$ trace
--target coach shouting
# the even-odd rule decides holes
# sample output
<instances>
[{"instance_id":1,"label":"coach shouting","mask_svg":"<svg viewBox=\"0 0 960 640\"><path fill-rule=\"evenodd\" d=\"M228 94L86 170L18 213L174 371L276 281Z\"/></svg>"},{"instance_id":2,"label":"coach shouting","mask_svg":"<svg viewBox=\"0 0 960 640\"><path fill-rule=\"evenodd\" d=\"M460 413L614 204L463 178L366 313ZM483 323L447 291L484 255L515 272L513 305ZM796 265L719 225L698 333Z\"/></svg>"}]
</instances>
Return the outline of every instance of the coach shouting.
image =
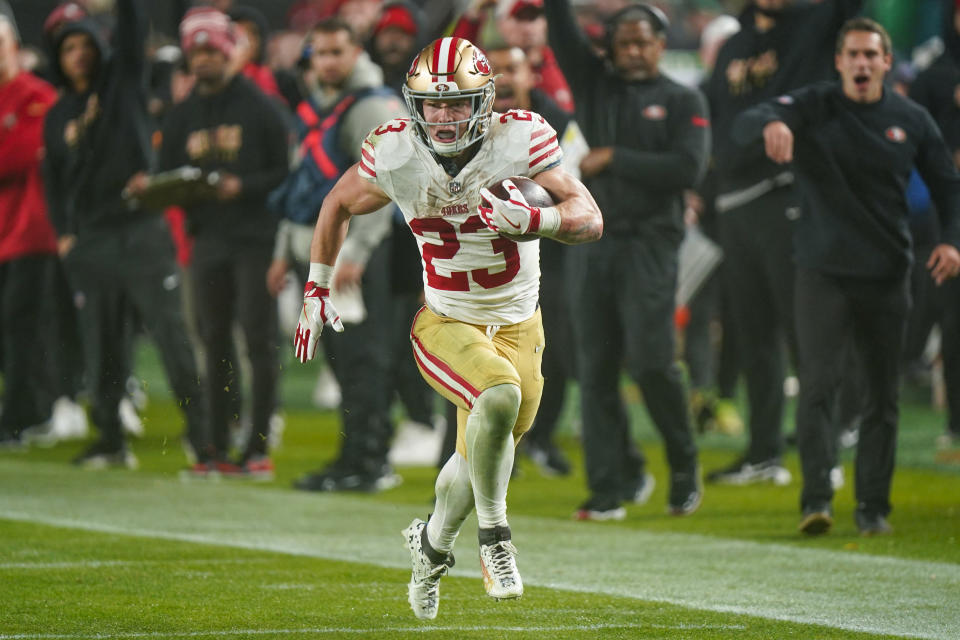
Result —
<instances>
[{"instance_id":1,"label":"coach shouting","mask_svg":"<svg viewBox=\"0 0 960 640\"><path fill-rule=\"evenodd\" d=\"M892 65L891 38L879 24L861 17L847 21L839 32L834 60L841 81L809 86L746 111L734 123L734 137L744 145L762 138L767 155L778 164L793 161L799 178L803 209L794 234L796 265L795 315L799 351L801 387L796 422L803 477L801 532L812 535L826 533L832 525L832 490L829 477L835 437L830 418L845 346L851 339L865 364L867 403L856 455L856 524L862 536L891 533L888 521L898 418L898 385L899 361L910 302L908 280L911 258L905 191L912 168L916 167L929 187L941 219L943 243L935 247L926 266L938 284L960 271L960 179L944 140L928 112L883 86L884 77Z\"/></svg>"}]
</instances>

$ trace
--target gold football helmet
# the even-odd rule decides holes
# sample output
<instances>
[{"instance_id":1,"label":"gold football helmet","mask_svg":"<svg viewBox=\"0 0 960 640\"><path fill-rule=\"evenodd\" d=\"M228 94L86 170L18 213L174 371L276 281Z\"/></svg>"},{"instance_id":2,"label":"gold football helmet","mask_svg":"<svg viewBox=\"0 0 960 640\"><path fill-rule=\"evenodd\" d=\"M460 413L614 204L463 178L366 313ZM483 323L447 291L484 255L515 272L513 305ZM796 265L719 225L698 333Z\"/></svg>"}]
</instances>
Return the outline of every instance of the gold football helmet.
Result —
<instances>
[{"instance_id":1,"label":"gold football helmet","mask_svg":"<svg viewBox=\"0 0 960 640\"><path fill-rule=\"evenodd\" d=\"M454 156L483 139L489 130L494 96L494 77L489 63L484 53L475 45L463 38L445 37L436 40L426 47L414 58L408 71L403 93L414 125L415 139L429 150L443 156ZM470 98L472 109L468 119L448 123L457 125L466 124L463 132L455 141L443 142L432 139L423 116L423 99L457 98Z\"/></svg>"}]
</instances>

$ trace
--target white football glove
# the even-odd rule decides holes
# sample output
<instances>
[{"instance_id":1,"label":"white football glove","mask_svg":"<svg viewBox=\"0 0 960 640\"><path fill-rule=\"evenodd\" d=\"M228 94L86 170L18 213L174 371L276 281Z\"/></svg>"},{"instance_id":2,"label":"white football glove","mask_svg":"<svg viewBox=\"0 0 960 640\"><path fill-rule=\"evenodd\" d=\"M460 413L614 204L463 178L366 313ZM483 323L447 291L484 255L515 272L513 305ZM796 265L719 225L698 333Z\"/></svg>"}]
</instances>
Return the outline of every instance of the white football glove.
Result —
<instances>
[{"instance_id":1,"label":"white football glove","mask_svg":"<svg viewBox=\"0 0 960 640\"><path fill-rule=\"evenodd\" d=\"M329 288L319 287L315 281L307 281L304 291L304 299L294 340L295 352L297 358L303 363L313 359L315 355L319 338L325 324L330 324L335 331L340 332L344 330L339 314L331 301Z\"/></svg>"},{"instance_id":2,"label":"white football glove","mask_svg":"<svg viewBox=\"0 0 960 640\"><path fill-rule=\"evenodd\" d=\"M541 212L539 208L530 206L520 191L511 180L504 180L503 184L510 196L509 200L503 200L495 196L486 187L480 190L481 202L478 208L479 215L487 227L496 232L511 235L520 235L537 232L540 226Z\"/></svg>"}]
</instances>

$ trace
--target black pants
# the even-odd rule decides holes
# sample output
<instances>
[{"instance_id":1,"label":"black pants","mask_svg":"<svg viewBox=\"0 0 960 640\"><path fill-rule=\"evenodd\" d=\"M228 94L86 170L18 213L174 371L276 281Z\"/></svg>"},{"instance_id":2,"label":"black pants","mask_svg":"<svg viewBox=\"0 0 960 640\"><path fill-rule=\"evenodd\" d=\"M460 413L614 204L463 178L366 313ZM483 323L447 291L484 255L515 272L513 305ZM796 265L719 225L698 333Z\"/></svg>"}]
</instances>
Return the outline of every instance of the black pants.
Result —
<instances>
[{"instance_id":1,"label":"black pants","mask_svg":"<svg viewBox=\"0 0 960 640\"><path fill-rule=\"evenodd\" d=\"M57 355L56 326L44 312L44 308L51 296L49 285L58 260L55 255L34 254L17 258L0 264L0 355L4 384L3 409L0 415L0 436L13 436L26 428L43 422L50 417L51 405L56 396L49 383L52 377L48 367Z\"/></svg>"},{"instance_id":2,"label":"black pants","mask_svg":"<svg viewBox=\"0 0 960 640\"><path fill-rule=\"evenodd\" d=\"M276 302L266 288L266 273L272 259L272 246L269 242L240 244L222 239L199 236L195 245L191 268L194 290L194 306L200 338L205 348L206 366L206 388L209 399L211 433L217 456L224 456L229 448L229 424L236 410L235 395L240 365L233 342L233 322L238 323L243 334L251 371L251 404L252 430L243 456L266 453L271 417L276 407L279 371L278 348L278 314Z\"/></svg>"},{"instance_id":3,"label":"black pants","mask_svg":"<svg viewBox=\"0 0 960 640\"><path fill-rule=\"evenodd\" d=\"M343 431L339 460L343 466L359 473L377 475L385 463L393 434L393 427L389 415L390 394L387 379L391 361L391 331L392 325L389 264L390 242L384 241L371 254L364 271L362 283L362 294L367 313L363 323L346 326L344 333L336 333L328 326L322 333L324 349L341 389L342 396L340 409Z\"/></svg>"},{"instance_id":4,"label":"black pants","mask_svg":"<svg viewBox=\"0 0 960 640\"><path fill-rule=\"evenodd\" d=\"M956 436L960 436L960 280L955 278L941 285L939 293L942 297L943 302L941 310L940 322L942 341L941 348L948 409L948 420L947 429Z\"/></svg>"},{"instance_id":5,"label":"black pants","mask_svg":"<svg viewBox=\"0 0 960 640\"><path fill-rule=\"evenodd\" d=\"M813 271L798 268L796 282L796 321L800 361L800 393L796 416L798 444L803 474L802 508L819 508L829 504L833 495L829 475L835 456L835 436L832 418L836 395L844 371L845 347L852 342L862 365L865 405L856 454L855 492L859 510L884 515L890 512L889 494L894 467L898 417L898 375L905 325L910 303L907 278L877 281L829 276Z\"/></svg>"},{"instance_id":6,"label":"black pants","mask_svg":"<svg viewBox=\"0 0 960 640\"><path fill-rule=\"evenodd\" d=\"M795 207L796 199L793 188L785 187L773 191L741 207L719 214L721 243L724 250L723 272L742 369L746 380L748 396L750 440L745 460L754 463L781 456L783 449L782 425L785 407L783 381L785 373L784 344L795 354L795 336L793 320L793 293L794 271L792 260L792 222L788 215Z\"/></svg>"},{"instance_id":7,"label":"black pants","mask_svg":"<svg viewBox=\"0 0 960 640\"><path fill-rule=\"evenodd\" d=\"M410 339L410 328L416 313L423 305L421 296L415 294L390 292L392 317L389 324L391 360L387 377L388 405L392 402L394 391L402 404L409 419L430 426L434 416L434 405L437 394L424 380L411 356Z\"/></svg>"},{"instance_id":8,"label":"black pants","mask_svg":"<svg viewBox=\"0 0 960 640\"><path fill-rule=\"evenodd\" d=\"M939 325L941 330L941 354L943 362L943 371L947 402L947 431L960 436L960 279L952 279L937 287L925 265L933 247L915 247L915 258L911 276L911 291L914 304L908 322L904 352L904 359L908 364L921 356L933 325Z\"/></svg>"},{"instance_id":9,"label":"black pants","mask_svg":"<svg viewBox=\"0 0 960 640\"><path fill-rule=\"evenodd\" d=\"M169 232L162 218L153 216L140 218L119 226L81 232L75 245L63 262L73 289L83 340L91 404L91 417L107 445L120 446L124 438L118 414L118 405L125 392L125 385L131 369L129 341L131 316L128 305L135 307L158 348L171 388L187 419L187 435L197 452L204 450L208 443L204 405L198 378L195 356L184 323L178 273Z\"/></svg>"},{"instance_id":10,"label":"black pants","mask_svg":"<svg viewBox=\"0 0 960 640\"><path fill-rule=\"evenodd\" d=\"M544 331L547 341L542 360L542 372L544 379L544 388L536 418L530 431L523 438L544 447L549 445L557 428L566 393L567 383L575 377L575 345L569 307L570 302L564 270L566 247L554 241L541 240L541 278L540 301Z\"/></svg>"},{"instance_id":11,"label":"black pants","mask_svg":"<svg viewBox=\"0 0 960 640\"><path fill-rule=\"evenodd\" d=\"M674 473L692 473L696 466L697 452L691 433L685 389L674 355L674 313L679 236L652 228L642 235L619 238L608 236L595 243L570 247L567 268L581 398L584 449L589 488L594 495L618 500L626 487L644 471L645 460L631 438L627 412L620 394L620 375L623 367L639 385L652 420L664 440L668 462Z\"/></svg>"},{"instance_id":12,"label":"black pants","mask_svg":"<svg viewBox=\"0 0 960 640\"><path fill-rule=\"evenodd\" d=\"M411 420L430 425L434 414L434 404L437 394L424 380L411 356L410 343L410 328L416 313L423 305L423 288L422 267L416 240L400 214L393 217L391 236L383 242L389 246L389 293L391 300L393 318L390 325L391 343L391 362L388 377L390 401L395 391Z\"/></svg>"}]
</instances>

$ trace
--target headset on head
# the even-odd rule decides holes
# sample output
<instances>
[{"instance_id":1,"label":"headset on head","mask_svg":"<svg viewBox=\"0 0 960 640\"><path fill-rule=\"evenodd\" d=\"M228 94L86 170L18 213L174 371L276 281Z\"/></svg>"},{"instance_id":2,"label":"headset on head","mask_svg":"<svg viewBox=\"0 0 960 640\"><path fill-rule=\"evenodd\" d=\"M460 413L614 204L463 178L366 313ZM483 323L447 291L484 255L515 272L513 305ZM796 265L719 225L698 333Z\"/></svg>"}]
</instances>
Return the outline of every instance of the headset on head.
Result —
<instances>
[{"instance_id":1,"label":"headset on head","mask_svg":"<svg viewBox=\"0 0 960 640\"><path fill-rule=\"evenodd\" d=\"M656 34L660 35L664 35L669 28L669 20L664 12L656 6L642 3L635 3L622 8L607 17L605 21L605 40L607 44L608 50L612 50L612 42L613 34L617 26L631 13L635 13L643 14L640 19L648 21Z\"/></svg>"}]
</instances>

